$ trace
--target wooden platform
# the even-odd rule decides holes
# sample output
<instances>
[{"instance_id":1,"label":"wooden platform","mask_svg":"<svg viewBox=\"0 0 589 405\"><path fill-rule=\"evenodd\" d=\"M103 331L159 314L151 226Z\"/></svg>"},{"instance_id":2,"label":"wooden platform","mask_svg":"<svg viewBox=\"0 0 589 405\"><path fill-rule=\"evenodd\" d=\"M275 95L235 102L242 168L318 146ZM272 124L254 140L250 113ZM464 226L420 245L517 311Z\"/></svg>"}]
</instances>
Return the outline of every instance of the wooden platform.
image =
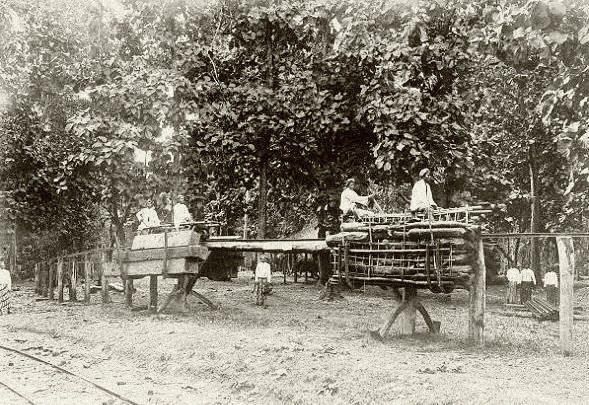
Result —
<instances>
[{"instance_id":1,"label":"wooden platform","mask_svg":"<svg viewBox=\"0 0 589 405\"><path fill-rule=\"evenodd\" d=\"M202 245L210 249L250 252L285 253L313 253L325 251L329 251L329 247L324 239L308 239L274 240L254 240L232 239L218 239L212 238L202 243Z\"/></svg>"}]
</instances>

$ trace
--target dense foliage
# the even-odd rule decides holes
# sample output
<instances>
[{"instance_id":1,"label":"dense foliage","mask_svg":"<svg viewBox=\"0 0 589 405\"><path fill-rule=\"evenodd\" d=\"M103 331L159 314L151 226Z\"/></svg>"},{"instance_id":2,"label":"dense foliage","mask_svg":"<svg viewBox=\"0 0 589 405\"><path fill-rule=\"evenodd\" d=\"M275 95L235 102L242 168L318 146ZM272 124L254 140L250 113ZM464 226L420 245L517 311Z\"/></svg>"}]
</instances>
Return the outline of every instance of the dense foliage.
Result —
<instances>
[{"instance_id":1,"label":"dense foliage","mask_svg":"<svg viewBox=\"0 0 589 405\"><path fill-rule=\"evenodd\" d=\"M205 214L222 222L231 233L238 230L246 213L254 235L276 237L298 231L338 195L345 177L357 176L366 189L376 190L387 210L403 210L406 205L406 194L418 170L427 166L434 170L436 198L444 207L483 201L507 202L505 211L491 221L494 229L516 231L582 229L589 205L586 189L589 178L589 77L586 69L589 43L589 11L583 2L479 0L417 3L332 1L247 2L223 1L200 4L179 0L152 2L103 0L88 3L74 0L44 2L7 0L0 5L0 104L2 188L9 192L9 213L38 247L43 239L47 249L73 249L98 242L99 231L111 227L110 239L125 239L123 229L145 197L184 193L191 207L201 195L208 201Z\"/></svg>"}]
</instances>

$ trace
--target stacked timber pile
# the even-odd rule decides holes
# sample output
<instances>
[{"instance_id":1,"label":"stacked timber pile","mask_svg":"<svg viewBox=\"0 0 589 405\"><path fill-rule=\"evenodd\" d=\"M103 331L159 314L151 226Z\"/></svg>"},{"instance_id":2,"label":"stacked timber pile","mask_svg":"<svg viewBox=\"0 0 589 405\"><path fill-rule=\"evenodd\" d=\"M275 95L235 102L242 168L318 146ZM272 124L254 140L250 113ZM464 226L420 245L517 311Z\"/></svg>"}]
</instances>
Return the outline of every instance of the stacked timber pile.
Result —
<instances>
[{"instance_id":1,"label":"stacked timber pile","mask_svg":"<svg viewBox=\"0 0 589 405\"><path fill-rule=\"evenodd\" d=\"M536 297L532 299L525 303L526 308L532 313L533 317L539 320L546 320L557 321L559 318L559 310L551 305L545 300Z\"/></svg>"},{"instance_id":2,"label":"stacked timber pile","mask_svg":"<svg viewBox=\"0 0 589 405\"><path fill-rule=\"evenodd\" d=\"M467 287L473 275L473 266L474 238L479 229L475 226L453 221L439 221L435 222L419 222L407 224L376 225L363 223L342 223L342 233L327 237L327 244L332 250L332 262L334 266L336 277L350 285L357 284L365 284L399 286L414 286L418 288L428 288L435 292L448 292L457 287Z\"/></svg>"},{"instance_id":3,"label":"stacked timber pile","mask_svg":"<svg viewBox=\"0 0 589 405\"><path fill-rule=\"evenodd\" d=\"M477 205L452 208L442 208L428 212L432 221L450 221L466 223L472 223L485 218L485 216L505 207L505 204L492 204L484 202ZM426 214L419 214L415 217L409 212L397 213L392 214L382 213L376 213L360 218L360 222L364 223L379 224L401 224L416 220L427 221L428 219Z\"/></svg>"}]
</instances>

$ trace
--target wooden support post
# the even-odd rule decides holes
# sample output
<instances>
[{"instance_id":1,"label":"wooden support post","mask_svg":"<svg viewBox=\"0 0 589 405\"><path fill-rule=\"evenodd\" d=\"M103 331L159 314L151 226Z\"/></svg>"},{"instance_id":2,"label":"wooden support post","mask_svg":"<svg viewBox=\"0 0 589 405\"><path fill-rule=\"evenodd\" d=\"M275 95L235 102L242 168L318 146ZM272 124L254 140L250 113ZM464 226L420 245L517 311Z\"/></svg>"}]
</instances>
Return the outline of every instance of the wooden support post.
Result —
<instances>
[{"instance_id":1,"label":"wooden support post","mask_svg":"<svg viewBox=\"0 0 589 405\"><path fill-rule=\"evenodd\" d=\"M405 287L403 293L403 304L406 304L406 309L399 314L399 329L401 334L406 335L411 335L415 333L416 313L416 307L415 302L417 295L417 289L413 287Z\"/></svg>"},{"instance_id":2,"label":"wooden support post","mask_svg":"<svg viewBox=\"0 0 589 405\"><path fill-rule=\"evenodd\" d=\"M126 279L125 288L125 303L128 307L132 307L133 286L133 279L129 278Z\"/></svg>"},{"instance_id":3,"label":"wooden support post","mask_svg":"<svg viewBox=\"0 0 589 405\"><path fill-rule=\"evenodd\" d=\"M53 267L50 262L49 264L48 262L48 296L49 300L54 300L54 284L55 276Z\"/></svg>"},{"instance_id":4,"label":"wooden support post","mask_svg":"<svg viewBox=\"0 0 589 405\"><path fill-rule=\"evenodd\" d=\"M90 302L90 278L91 264L88 258L88 254L86 254L84 258L84 300L85 304L89 304Z\"/></svg>"},{"instance_id":5,"label":"wooden support post","mask_svg":"<svg viewBox=\"0 0 589 405\"><path fill-rule=\"evenodd\" d=\"M76 271L77 264L75 256L73 257L70 276L69 297L69 301L76 302L77 300L77 269Z\"/></svg>"},{"instance_id":6,"label":"wooden support post","mask_svg":"<svg viewBox=\"0 0 589 405\"><path fill-rule=\"evenodd\" d=\"M469 340L473 343L483 346L485 341L484 338L484 316L486 304L486 270L484 258L484 245L479 231L474 233L473 245L476 249L473 265L474 274L469 289Z\"/></svg>"},{"instance_id":7,"label":"wooden support post","mask_svg":"<svg viewBox=\"0 0 589 405\"><path fill-rule=\"evenodd\" d=\"M164 229L164 249L163 268L162 273L164 278L168 277L167 276L168 266L168 236L167 229Z\"/></svg>"},{"instance_id":8,"label":"wooden support post","mask_svg":"<svg viewBox=\"0 0 589 405\"><path fill-rule=\"evenodd\" d=\"M293 269L294 281L294 283L297 283L298 279L298 269L297 262L296 258L295 258L292 269Z\"/></svg>"},{"instance_id":9,"label":"wooden support post","mask_svg":"<svg viewBox=\"0 0 589 405\"><path fill-rule=\"evenodd\" d=\"M36 263L34 267L34 276L35 288L35 292L36 294L40 294L41 292L41 280L39 268L39 263Z\"/></svg>"},{"instance_id":10,"label":"wooden support post","mask_svg":"<svg viewBox=\"0 0 589 405\"><path fill-rule=\"evenodd\" d=\"M352 289L352 288L349 275L349 244L348 242L344 242L343 262L345 275L345 283L347 287L347 288Z\"/></svg>"},{"instance_id":11,"label":"wooden support post","mask_svg":"<svg viewBox=\"0 0 589 405\"><path fill-rule=\"evenodd\" d=\"M571 237L556 237L559 258L560 286L560 300L559 315L560 341L561 351L563 355L567 356L572 353L573 336L573 308L574 298L573 285L574 281L573 279L575 263L573 240Z\"/></svg>"},{"instance_id":12,"label":"wooden support post","mask_svg":"<svg viewBox=\"0 0 589 405\"><path fill-rule=\"evenodd\" d=\"M58 302L61 303L63 302L64 293L63 274L63 259L59 258L57 262L57 282L58 298Z\"/></svg>"},{"instance_id":13,"label":"wooden support post","mask_svg":"<svg viewBox=\"0 0 589 405\"><path fill-rule=\"evenodd\" d=\"M48 274L46 266L44 262L43 262L41 263L40 264L40 272L42 281L41 290L41 294L44 298L48 296Z\"/></svg>"},{"instance_id":14,"label":"wooden support post","mask_svg":"<svg viewBox=\"0 0 589 405\"><path fill-rule=\"evenodd\" d=\"M152 312L157 312L158 304L158 282L157 275L151 275L150 278L150 305L149 310Z\"/></svg>"},{"instance_id":15,"label":"wooden support post","mask_svg":"<svg viewBox=\"0 0 589 405\"><path fill-rule=\"evenodd\" d=\"M111 301L108 288L108 278L106 275L106 252L102 251L100 255L100 262L99 264L100 268L101 290L102 302L103 304L110 303Z\"/></svg>"}]
</instances>

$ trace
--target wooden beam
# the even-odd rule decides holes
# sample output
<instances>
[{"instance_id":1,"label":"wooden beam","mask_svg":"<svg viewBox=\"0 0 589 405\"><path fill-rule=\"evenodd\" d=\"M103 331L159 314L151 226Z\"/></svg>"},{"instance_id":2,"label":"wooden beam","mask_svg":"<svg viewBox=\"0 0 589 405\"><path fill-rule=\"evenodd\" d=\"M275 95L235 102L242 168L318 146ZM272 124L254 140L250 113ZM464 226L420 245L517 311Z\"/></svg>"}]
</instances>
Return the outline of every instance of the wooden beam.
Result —
<instances>
[{"instance_id":1,"label":"wooden beam","mask_svg":"<svg viewBox=\"0 0 589 405\"><path fill-rule=\"evenodd\" d=\"M475 259L473 265L474 274L469 289L469 340L473 343L483 346L485 342L484 335L484 316L486 304L486 270L484 258L484 248L483 241L480 235L480 231L477 231L474 236L474 244L477 248Z\"/></svg>"},{"instance_id":2,"label":"wooden beam","mask_svg":"<svg viewBox=\"0 0 589 405\"><path fill-rule=\"evenodd\" d=\"M571 237L556 237L559 258L560 280L560 305L559 312L560 345L562 354L566 356L572 354L573 336L573 308L574 298L573 285L574 281L573 279L575 263L573 240Z\"/></svg>"}]
</instances>

